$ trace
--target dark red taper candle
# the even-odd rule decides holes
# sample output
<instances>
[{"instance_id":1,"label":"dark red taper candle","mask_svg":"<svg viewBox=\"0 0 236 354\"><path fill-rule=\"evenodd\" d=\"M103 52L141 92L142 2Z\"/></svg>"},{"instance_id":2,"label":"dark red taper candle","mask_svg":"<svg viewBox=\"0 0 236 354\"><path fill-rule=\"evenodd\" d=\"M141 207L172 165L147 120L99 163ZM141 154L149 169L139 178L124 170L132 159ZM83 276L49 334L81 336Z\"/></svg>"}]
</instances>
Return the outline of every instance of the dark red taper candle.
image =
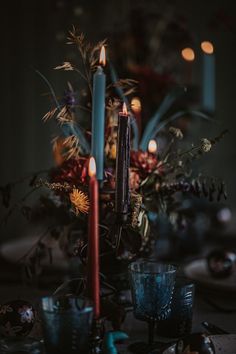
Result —
<instances>
[{"instance_id":1,"label":"dark red taper candle","mask_svg":"<svg viewBox=\"0 0 236 354\"><path fill-rule=\"evenodd\" d=\"M89 173L90 179L89 184L90 206L89 218L89 222L88 249L88 292L93 302L94 310L94 318L97 319L100 317L100 293L99 258L99 189L98 182L96 176L96 166L95 159L91 156L89 163Z\"/></svg>"}]
</instances>

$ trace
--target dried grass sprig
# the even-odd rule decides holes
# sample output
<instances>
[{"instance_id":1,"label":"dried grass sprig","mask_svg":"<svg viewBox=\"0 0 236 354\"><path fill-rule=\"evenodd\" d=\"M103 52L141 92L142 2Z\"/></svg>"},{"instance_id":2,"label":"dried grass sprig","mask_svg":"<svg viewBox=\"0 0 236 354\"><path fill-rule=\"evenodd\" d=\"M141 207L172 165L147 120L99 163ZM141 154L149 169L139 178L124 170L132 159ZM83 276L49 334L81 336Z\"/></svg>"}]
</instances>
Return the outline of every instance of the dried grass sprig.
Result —
<instances>
[{"instance_id":1,"label":"dried grass sprig","mask_svg":"<svg viewBox=\"0 0 236 354\"><path fill-rule=\"evenodd\" d=\"M84 43L85 37L84 33L80 32L79 34L78 31L74 25L72 27L72 30L70 30L67 38L68 40L67 44L74 44L80 47L84 47Z\"/></svg>"},{"instance_id":2,"label":"dried grass sprig","mask_svg":"<svg viewBox=\"0 0 236 354\"><path fill-rule=\"evenodd\" d=\"M67 122L72 122L74 121L72 112L70 110L67 106L63 106L57 115L57 119L60 124L69 123Z\"/></svg>"},{"instance_id":3,"label":"dried grass sprig","mask_svg":"<svg viewBox=\"0 0 236 354\"><path fill-rule=\"evenodd\" d=\"M180 159L183 164L185 157L186 161L184 162L190 163L190 162L199 158L205 153L208 153L216 143L220 142L223 137L225 136L228 131L229 130L224 130L224 131L214 138L212 139L203 138L200 140L200 144L196 146L193 146L189 149L185 151L181 152L171 161L169 157L165 163L162 164L163 167L166 164L168 164L172 171L174 167L179 167L179 163Z\"/></svg>"},{"instance_id":4,"label":"dried grass sprig","mask_svg":"<svg viewBox=\"0 0 236 354\"><path fill-rule=\"evenodd\" d=\"M92 96L91 76L91 72L95 65L94 58L94 56L97 50L99 45L100 45L101 48L101 44L98 44L94 47L88 42L86 42L85 37L85 35L81 32L80 32L73 26L71 31L69 31L68 40L67 44L75 44L80 53L85 75L84 76L87 82L91 96ZM79 70L79 74L83 75ZM103 42L98 42L101 43Z\"/></svg>"},{"instance_id":5,"label":"dried grass sprig","mask_svg":"<svg viewBox=\"0 0 236 354\"><path fill-rule=\"evenodd\" d=\"M55 114L58 110L57 106L56 108L54 108L45 114L42 119L44 123L45 122L46 122L54 117Z\"/></svg>"},{"instance_id":6,"label":"dried grass sprig","mask_svg":"<svg viewBox=\"0 0 236 354\"><path fill-rule=\"evenodd\" d=\"M131 196L131 203L133 206L133 208L131 218L131 226L134 228L138 227L139 221L139 215L142 203L142 195L137 193L132 193Z\"/></svg>"},{"instance_id":7,"label":"dried grass sprig","mask_svg":"<svg viewBox=\"0 0 236 354\"><path fill-rule=\"evenodd\" d=\"M114 88L121 88L123 91L124 96L127 96L135 92L136 92L137 88L138 81L131 79L120 79L115 82L116 83L110 84L107 88L107 89Z\"/></svg>"},{"instance_id":8,"label":"dried grass sprig","mask_svg":"<svg viewBox=\"0 0 236 354\"><path fill-rule=\"evenodd\" d=\"M74 187L70 185L70 184L66 182L62 183L57 182L55 183L51 183L47 181L42 179L38 179L35 183L35 185L37 188L42 187L46 187L54 191L66 192L70 192L72 191Z\"/></svg>"},{"instance_id":9,"label":"dried grass sprig","mask_svg":"<svg viewBox=\"0 0 236 354\"><path fill-rule=\"evenodd\" d=\"M116 112L119 108L121 106L121 102L120 100L116 98L110 97L108 101L106 106L106 110L112 113Z\"/></svg>"},{"instance_id":10,"label":"dried grass sprig","mask_svg":"<svg viewBox=\"0 0 236 354\"><path fill-rule=\"evenodd\" d=\"M70 62L64 62L60 65L55 67L54 70L58 70L73 71L74 69L74 68Z\"/></svg>"},{"instance_id":11,"label":"dried grass sprig","mask_svg":"<svg viewBox=\"0 0 236 354\"><path fill-rule=\"evenodd\" d=\"M67 159L69 159L74 156L78 156L80 151L80 149L79 140L77 136L73 135L66 137L63 143L63 145L67 148L68 148L65 153L66 160Z\"/></svg>"},{"instance_id":12,"label":"dried grass sprig","mask_svg":"<svg viewBox=\"0 0 236 354\"><path fill-rule=\"evenodd\" d=\"M102 46L106 46L106 43L107 39L103 39L105 40L100 41L92 48L91 49L88 58L89 64L92 71L96 70L97 66L98 66L99 58L99 53L102 47Z\"/></svg>"}]
</instances>

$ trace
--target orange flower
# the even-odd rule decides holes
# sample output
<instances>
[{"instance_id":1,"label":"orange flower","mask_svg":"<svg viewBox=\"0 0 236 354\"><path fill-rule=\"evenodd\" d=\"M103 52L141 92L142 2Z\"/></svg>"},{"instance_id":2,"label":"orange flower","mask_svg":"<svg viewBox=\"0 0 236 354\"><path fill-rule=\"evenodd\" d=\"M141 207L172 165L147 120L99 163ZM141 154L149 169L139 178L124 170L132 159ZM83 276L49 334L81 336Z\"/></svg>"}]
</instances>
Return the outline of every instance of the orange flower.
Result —
<instances>
[{"instance_id":1,"label":"orange flower","mask_svg":"<svg viewBox=\"0 0 236 354\"><path fill-rule=\"evenodd\" d=\"M72 192L69 194L70 200L74 207L75 211L76 214L83 213L87 214L89 209L89 200L87 195L81 191L77 190L79 189L74 188Z\"/></svg>"}]
</instances>

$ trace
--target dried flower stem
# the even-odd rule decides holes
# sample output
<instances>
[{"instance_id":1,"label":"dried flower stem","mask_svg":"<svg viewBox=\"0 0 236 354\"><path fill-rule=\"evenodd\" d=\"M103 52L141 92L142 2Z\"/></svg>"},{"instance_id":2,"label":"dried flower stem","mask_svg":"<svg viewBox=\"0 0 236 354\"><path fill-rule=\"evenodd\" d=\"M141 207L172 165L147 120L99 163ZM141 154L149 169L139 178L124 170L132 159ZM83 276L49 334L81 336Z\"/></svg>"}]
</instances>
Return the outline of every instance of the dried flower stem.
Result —
<instances>
[{"instance_id":1,"label":"dried flower stem","mask_svg":"<svg viewBox=\"0 0 236 354\"><path fill-rule=\"evenodd\" d=\"M37 247L38 243L44 239L48 234L49 231L54 229L55 227L55 225L51 225L53 226L48 226L47 228L34 244L30 247L26 253L18 259L16 263L19 263L26 258L34 251L35 247Z\"/></svg>"},{"instance_id":2,"label":"dried flower stem","mask_svg":"<svg viewBox=\"0 0 236 354\"><path fill-rule=\"evenodd\" d=\"M85 107L77 104L77 105L74 106L77 107L82 110L87 112L91 113L91 109Z\"/></svg>"},{"instance_id":3,"label":"dried flower stem","mask_svg":"<svg viewBox=\"0 0 236 354\"><path fill-rule=\"evenodd\" d=\"M12 206L1 220L0 223L0 225L2 225L7 222L8 219L11 214L19 207L20 207L25 200L39 188L36 185L35 188L33 188L28 192L17 202Z\"/></svg>"},{"instance_id":4,"label":"dried flower stem","mask_svg":"<svg viewBox=\"0 0 236 354\"><path fill-rule=\"evenodd\" d=\"M79 44L78 49L79 47L79 51L81 55L83 65L85 73L85 77L88 85L88 87L92 98L92 88L90 80L90 76L88 71L85 58L84 53L81 46Z\"/></svg>"},{"instance_id":5,"label":"dried flower stem","mask_svg":"<svg viewBox=\"0 0 236 354\"><path fill-rule=\"evenodd\" d=\"M88 78L77 68L72 69L77 72L81 77L82 78L87 82Z\"/></svg>"}]
</instances>

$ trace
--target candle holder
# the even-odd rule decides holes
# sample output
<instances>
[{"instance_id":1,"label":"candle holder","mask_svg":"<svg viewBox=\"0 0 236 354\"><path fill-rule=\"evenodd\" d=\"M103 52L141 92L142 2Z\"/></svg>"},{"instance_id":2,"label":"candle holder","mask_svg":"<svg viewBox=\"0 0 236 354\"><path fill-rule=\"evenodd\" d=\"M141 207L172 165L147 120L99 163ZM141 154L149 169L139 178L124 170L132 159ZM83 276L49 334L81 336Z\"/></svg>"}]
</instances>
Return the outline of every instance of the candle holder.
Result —
<instances>
[{"instance_id":1,"label":"candle holder","mask_svg":"<svg viewBox=\"0 0 236 354\"><path fill-rule=\"evenodd\" d=\"M91 354L98 354L102 353L102 340L104 336L105 331L104 326L104 319L100 318L98 319L94 319L92 326L92 328L90 340L90 350Z\"/></svg>"}]
</instances>

